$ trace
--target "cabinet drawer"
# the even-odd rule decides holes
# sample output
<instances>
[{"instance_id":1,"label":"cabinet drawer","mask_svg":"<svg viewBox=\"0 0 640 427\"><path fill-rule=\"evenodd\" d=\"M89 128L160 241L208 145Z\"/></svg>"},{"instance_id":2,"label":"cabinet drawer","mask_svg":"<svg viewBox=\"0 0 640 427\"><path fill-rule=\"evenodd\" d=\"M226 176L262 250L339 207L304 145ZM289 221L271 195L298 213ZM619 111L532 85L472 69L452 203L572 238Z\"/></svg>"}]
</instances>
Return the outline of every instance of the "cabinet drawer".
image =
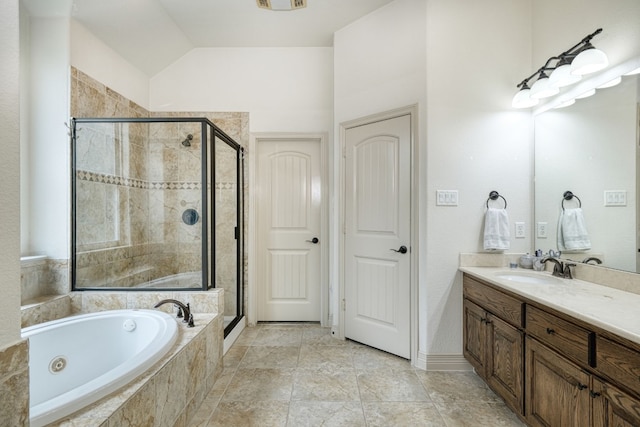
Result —
<instances>
[{"instance_id":1,"label":"cabinet drawer","mask_svg":"<svg viewBox=\"0 0 640 427\"><path fill-rule=\"evenodd\" d=\"M615 382L617 382L627 387L632 391L640 395L640 353L633 350L614 341L598 336L596 340L596 350L597 370Z\"/></svg>"},{"instance_id":2,"label":"cabinet drawer","mask_svg":"<svg viewBox=\"0 0 640 427\"><path fill-rule=\"evenodd\" d=\"M522 327L522 323L523 303L519 300L503 293L466 275L463 280L464 295L489 312L499 317L505 321L519 328Z\"/></svg>"},{"instance_id":3,"label":"cabinet drawer","mask_svg":"<svg viewBox=\"0 0 640 427\"><path fill-rule=\"evenodd\" d=\"M556 316L529 305L527 305L526 312L526 332L549 346L553 347L561 353L571 358L580 363L593 365L592 349L593 347L594 333L562 319Z\"/></svg>"}]
</instances>

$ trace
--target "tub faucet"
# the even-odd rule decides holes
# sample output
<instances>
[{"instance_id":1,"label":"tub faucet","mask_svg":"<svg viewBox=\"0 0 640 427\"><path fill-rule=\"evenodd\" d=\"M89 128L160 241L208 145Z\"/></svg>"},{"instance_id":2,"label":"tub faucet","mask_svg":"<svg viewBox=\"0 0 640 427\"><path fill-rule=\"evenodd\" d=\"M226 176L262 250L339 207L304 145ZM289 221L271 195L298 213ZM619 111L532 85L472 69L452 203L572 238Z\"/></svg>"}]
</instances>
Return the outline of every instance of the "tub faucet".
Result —
<instances>
[{"instance_id":1,"label":"tub faucet","mask_svg":"<svg viewBox=\"0 0 640 427\"><path fill-rule=\"evenodd\" d=\"M166 299L162 300L155 305L154 304L154 308L157 308L167 303L171 303L178 307L178 312L177 317L183 317L183 323L187 323L187 327L194 327L193 313L191 313L189 303L185 304L177 300L173 299Z\"/></svg>"}]
</instances>

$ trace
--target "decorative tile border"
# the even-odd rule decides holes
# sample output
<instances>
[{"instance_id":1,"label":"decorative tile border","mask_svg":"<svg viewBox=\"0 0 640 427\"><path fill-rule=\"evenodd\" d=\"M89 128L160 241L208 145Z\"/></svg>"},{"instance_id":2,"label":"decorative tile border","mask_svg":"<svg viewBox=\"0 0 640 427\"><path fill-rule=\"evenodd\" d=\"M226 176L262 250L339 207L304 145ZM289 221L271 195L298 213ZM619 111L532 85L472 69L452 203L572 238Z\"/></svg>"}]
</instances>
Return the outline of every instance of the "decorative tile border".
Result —
<instances>
[{"instance_id":1,"label":"decorative tile border","mask_svg":"<svg viewBox=\"0 0 640 427\"><path fill-rule=\"evenodd\" d=\"M118 176L82 170L76 170L76 178L79 180L135 188L141 189L164 190L197 190L201 189L201 183L189 181L179 182L153 182L130 178L126 178ZM216 182L215 187L216 190L233 190L237 187L235 182Z\"/></svg>"}]
</instances>

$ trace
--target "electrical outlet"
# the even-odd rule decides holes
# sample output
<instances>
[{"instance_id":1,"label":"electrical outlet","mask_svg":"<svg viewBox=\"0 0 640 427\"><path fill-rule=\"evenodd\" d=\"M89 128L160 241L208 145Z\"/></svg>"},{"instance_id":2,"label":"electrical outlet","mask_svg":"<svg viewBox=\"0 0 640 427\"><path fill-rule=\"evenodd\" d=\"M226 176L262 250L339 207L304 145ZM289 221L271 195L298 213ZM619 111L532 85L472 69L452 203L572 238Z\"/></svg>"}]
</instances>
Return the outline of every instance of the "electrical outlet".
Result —
<instances>
[{"instance_id":1,"label":"electrical outlet","mask_svg":"<svg viewBox=\"0 0 640 427\"><path fill-rule=\"evenodd\" d=\"M515 222L515 238L525 238L525 223L523 222Z\"/></svg>"},{"instance_id":2,"label":"electrical outlet","mask_svg":"<svg viewBox=\"0 0 640 427\"><path fill-rule=\"evenodd\" d=\"M537 225L537 237L540 238L547 238L547 222L538 222Z\"/></svg>"}]
</instances>

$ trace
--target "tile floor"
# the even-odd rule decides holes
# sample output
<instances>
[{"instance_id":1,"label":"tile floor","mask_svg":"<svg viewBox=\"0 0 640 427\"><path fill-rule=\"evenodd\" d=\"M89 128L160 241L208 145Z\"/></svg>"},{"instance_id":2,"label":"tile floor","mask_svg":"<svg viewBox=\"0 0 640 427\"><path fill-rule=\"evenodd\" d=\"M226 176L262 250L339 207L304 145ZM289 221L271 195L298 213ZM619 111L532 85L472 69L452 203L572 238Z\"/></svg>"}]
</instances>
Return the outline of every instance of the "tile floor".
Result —
<instances>
[{"instance_id":1,"label":"tile floor","mask_svg":"<svg viewBox=\"0 0 640 427\"><path fill-rule=\"evenodd\" d=\"M190 427L287 426L412 426L524 426L518 419L490 389L472 372L427 372L412 368L408 361L351 341L341 341L330 337L330 329L311 324L263 324L245 329L225 356L223 374L205 400Z\"/></svg>"}]
</instances>

